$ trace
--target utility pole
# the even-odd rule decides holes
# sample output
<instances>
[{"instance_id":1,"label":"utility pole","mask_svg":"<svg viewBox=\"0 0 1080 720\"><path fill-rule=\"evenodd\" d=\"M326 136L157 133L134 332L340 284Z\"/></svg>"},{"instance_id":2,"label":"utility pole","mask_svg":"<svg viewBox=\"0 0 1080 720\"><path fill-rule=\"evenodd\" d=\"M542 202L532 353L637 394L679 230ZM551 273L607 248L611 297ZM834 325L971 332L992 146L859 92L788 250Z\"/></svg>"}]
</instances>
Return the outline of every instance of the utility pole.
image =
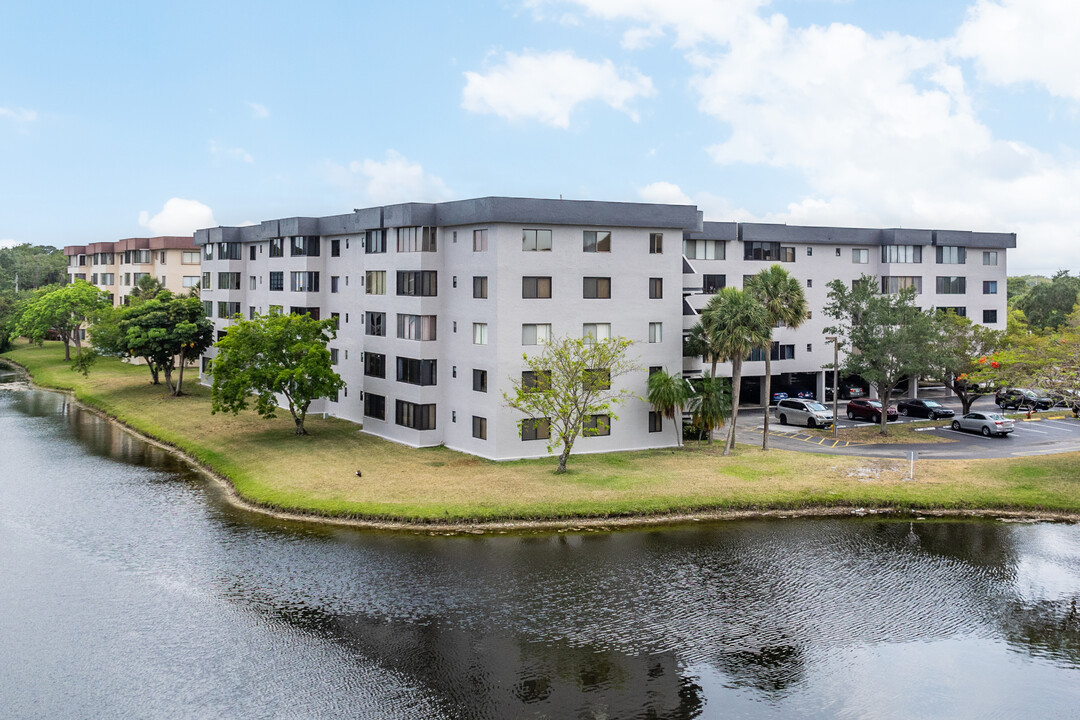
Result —
<instances>
[{"instance_id":1,"label":"utility pole","mask_svg":"<svg viewBox=\"0 0 1080 720\"><path fill-rule=\"evenodd\" d=\"M831 342L834 346L833 381L833 413L834 417L833 426L833 437L838 438L838 396L839 392L838 383L838 336L827 336L825 341Z\"/></svg>"},{"instance_id":2,"label":"utility pole","mask_svg":"<svg viewBox=\"0 0 1080 720\"><path fill-rule=\"evenodd\" d=\"M17 294L19 290L19 279L18 272L15 272L14 279L14 289Z\"/></svg>"}]
</instances>

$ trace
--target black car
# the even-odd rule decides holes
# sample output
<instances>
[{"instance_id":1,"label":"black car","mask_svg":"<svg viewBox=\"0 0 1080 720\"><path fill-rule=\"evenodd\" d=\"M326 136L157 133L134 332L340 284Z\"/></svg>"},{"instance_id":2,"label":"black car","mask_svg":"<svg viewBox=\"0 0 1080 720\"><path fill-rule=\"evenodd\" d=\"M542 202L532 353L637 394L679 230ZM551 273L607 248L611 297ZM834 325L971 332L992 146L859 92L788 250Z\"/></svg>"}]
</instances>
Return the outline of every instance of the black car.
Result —
<instances>
[{"instance_id":1,"label":"black car","mask_svg":"<svg viewBox=\"0 0 1080 720\"><path fill-rule=\"evenodd\" d=\"M1033 409L1038 410L1047 410L1054 406L1055 400L1044 393L1038 393L1030 389L1018 388L1004 388L997 391L995 401L999 408L1005 409L1012 408L1019 410Z\"/></svg>"},{"instance_id":2,"label":"black car","mask_svg":"<svg viewBox=\"0 0 1080 720\"><path fill-rule=\"evenodd\" d=\"M940 418L950 418L954 416L954 411L933 400L914 399L910 398L903 398L897 404L897 408L900 414L906 416L926 417L932 420L936 420Z\"/></svg>"}]
</instances>

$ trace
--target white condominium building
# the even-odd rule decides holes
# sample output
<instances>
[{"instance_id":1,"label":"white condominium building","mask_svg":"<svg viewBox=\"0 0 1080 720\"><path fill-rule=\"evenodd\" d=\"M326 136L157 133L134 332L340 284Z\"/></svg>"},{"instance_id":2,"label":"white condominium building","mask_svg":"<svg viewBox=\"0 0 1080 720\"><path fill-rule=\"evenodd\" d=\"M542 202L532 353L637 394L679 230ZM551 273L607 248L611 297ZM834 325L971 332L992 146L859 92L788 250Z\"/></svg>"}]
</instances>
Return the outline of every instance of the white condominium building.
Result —
<instances>
[{"instance_id":1,"label":"white condominium building","mask_svg":"<svg viewBox=\"0 0 1080 720\"><path fill-rule=\"evenodd\" d=\"M778 329L773 350L778 383L822 390L823 366L833 360L820 331L827 323L821 312L828 280L857 280L863 273L881 276L886 289L915 283L925 304L961 308L976 320L1003 326L1005 313L1005 248L1015 247L1015 235L936 231L872 230L704 222L695 206L507 198L496 197L435 204L414 203L362 209L337 217L272 219L249 227L220 227L196 231L195 243L202 248L202 298L221 335L237 313L247 317L272 311L308 312L314 317L337 317L339 330L330 352L347 387L337 398L317 401L311 409L360 422L366 432L414 446L440 445L498 460L546 455L547 427L542 421L518 427L523 415L507 406L503 395L526 368L522 355L540 352L547 337L625 337L634 341L630 354L640 369L618 381L644 397L648 373L655 368L692 375L702 372L702 358L683 358L683 336L710 295L725 284L737 284L772 262L780 262L806 285L812 316L799 330ZM643 400L632 400L618 409L619 420L594 419L606 434L579 438L575 451L598 452L674 445L674 433ZM753 360L746 365L748 390L760 384L763 363ZM750 391L747 401L756 405L762 398Z\"/></svg>"}]
</instances>

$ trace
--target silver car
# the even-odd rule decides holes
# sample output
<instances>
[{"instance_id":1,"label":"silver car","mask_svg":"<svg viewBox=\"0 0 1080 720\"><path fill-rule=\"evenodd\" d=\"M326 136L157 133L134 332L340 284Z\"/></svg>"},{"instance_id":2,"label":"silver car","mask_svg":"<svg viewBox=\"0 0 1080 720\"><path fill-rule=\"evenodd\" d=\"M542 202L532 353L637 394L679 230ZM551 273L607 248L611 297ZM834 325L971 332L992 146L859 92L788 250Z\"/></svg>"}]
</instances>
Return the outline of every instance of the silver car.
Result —
<instances>
[{"instance_id":1,"label":"silver car","mask_svg":"<svg viewBox=\"0 0 1080 720\"><path fill-rule=\"evenodd\" d=\"M953 430L958 431L962 430L979 432L987 437L993 434L1004 436L1014 431L1014 421L1000 414L996 413L970 412L960 418L954 419L951 424Z\"/></svg>"},{"instance_id":2,"label":"silver car","mask_svg":"<svg viewBox=\"0 0 1080 720\"><path fill-rule=\"evenodd\" d=\"M810 427L827 427L833 425L834 419L832 411L822 404L812 400L790 398L781 400L775 406L774 411L781 425L790 423Z\"/></svg>"}]
</instances>

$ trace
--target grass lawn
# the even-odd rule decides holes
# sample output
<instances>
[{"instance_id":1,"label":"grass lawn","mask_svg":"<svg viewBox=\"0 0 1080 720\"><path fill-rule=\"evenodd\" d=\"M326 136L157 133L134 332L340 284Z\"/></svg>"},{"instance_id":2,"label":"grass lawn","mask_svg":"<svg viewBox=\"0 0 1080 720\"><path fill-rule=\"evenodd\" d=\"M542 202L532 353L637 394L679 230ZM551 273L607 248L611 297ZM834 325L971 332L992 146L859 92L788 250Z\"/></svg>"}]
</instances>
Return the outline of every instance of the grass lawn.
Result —
<instances>
[{"instance_id":1,"label":"grass lawn","mask_svg":"<svg viewBox=\"0 0 1080 720\"><path fill-rule=\"evenodd\" d=\"M370 519L418 521L467 521L601 517L730 509L790 509L829 506L996 509L1080 512L1080 454L983 461L920 461L916 481L905 481L906 462L771 450L767 453L743 444L728 459L720 456L720 445L594 455L571 456L567 475L554 475L555 459L492 462L443 448L413 449L360 433L357 425L339 419L308 418L309 437L295 437L288 413L269 422L248 411L237 416L210 413L209 389L196 384L197 375L191 372L184 387L190 395L171 399L164 386L151 386L147 369L102 358L86 378L70 370L59 342L39 348L21 343L3 356L28 368L39 385L72 390L81 401L121 420L139 431L178 448L228 478L243 497L254 504L280 510Z\"/></svg>"}]
</instances>

